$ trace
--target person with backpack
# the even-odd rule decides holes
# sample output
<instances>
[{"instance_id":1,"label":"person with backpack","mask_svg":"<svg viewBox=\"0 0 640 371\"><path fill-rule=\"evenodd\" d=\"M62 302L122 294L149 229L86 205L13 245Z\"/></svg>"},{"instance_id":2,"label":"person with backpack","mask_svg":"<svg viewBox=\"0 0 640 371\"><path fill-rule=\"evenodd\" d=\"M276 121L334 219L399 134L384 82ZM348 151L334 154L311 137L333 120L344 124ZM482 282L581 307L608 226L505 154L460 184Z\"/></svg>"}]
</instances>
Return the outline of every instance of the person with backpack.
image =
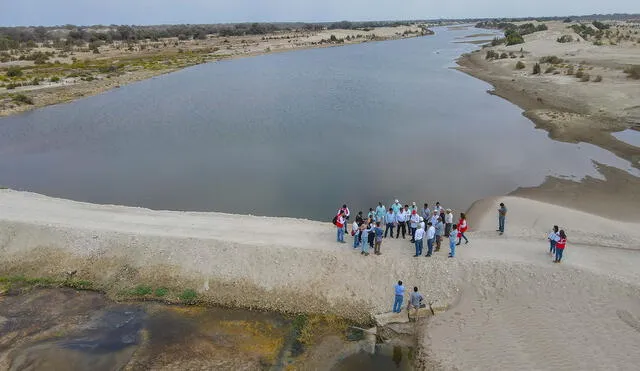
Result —
<instances>
[{"instance_id":1,"label":"person with backpack","mask_svg":"<svg viewBox=\"0 0 640 371\"><path fill-rule=\"evenodd\" d=\"M383 235L383 231L381 227L381 222L377 221L374 230L374 236L375 240L374 247L374 254L377 255L381 255L381 252L380 252Z\"/></svg>"},{"instance_id":2,"label":"person with backpack","mask_svg":"<svg viewBox=\"0 0 640 371\"><path fill-rule=\"evenodd\" d=\"M393 231L396 226L397 221L396 220L396 215L393 210L393 208L390 208L385 216L385 227L384 238L388 237L387 236L387 234L390 230L390 237L393 238Z\"/></svg>"},{"instance_id":3,"label":"person with backpack","mask_svg":"<svg viewBox=\"0 0 640 371\"><path fill-rule=\"evenodd\" d=\"M334 225L336 226L337 230L337 242L341 243L345 243L344 239L345 229L345 224L346 224L343 211L340 211L338 215L334 218Z\"/></svg>"},{"instance_id":4,"label":"person with backpack","mask_svg":"<svg viewBox=\"0 0 640 371\"><path fill-rule=\"evenodd\" d=\"M457 225L458 229L458 240L457 245L460 245L463 238L464 238L466 245L469 242L467 238L464 234L467 230L468 227L465 213L461 213L459 221Z\"/></svg>"},{"instance_id":5,"label":"person with backpack","mask_svg":"<svg viewBox=\"0 0 640 371\"><path fill-rule=\"evenodd\" d=\"M554 263L560 263L562 259L564 248L565 250L567 239L567 237L564 230L560 230L558 234L558 237L555 248L555 253L556 257L554 261Z\"/></svg>"},{"instance_id":6,"label":"person with backpack","mask_svg":"<svg viewBox=\"0 0 640 371\"><path fill-rule=\"evenodd\" d=\"M345 203L344 205L343 203L342 208L339 209L338 212L342 211L344 216L345 222L344 228L344 232L347 233L347 223L349 219L350 213L349 209Z\"/></svg>"}]
</instances>

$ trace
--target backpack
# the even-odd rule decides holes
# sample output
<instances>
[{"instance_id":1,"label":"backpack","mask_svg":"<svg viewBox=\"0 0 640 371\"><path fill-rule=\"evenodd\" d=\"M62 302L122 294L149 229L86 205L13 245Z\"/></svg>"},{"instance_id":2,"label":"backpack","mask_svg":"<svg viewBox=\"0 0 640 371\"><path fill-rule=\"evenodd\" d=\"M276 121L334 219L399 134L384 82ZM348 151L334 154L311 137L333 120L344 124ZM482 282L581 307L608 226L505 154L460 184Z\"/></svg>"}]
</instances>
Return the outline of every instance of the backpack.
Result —
<instances>
[{"instance_id":1,"label":"backpack","mask_svg":"<svg viewBox=\"0 0 640 371\"><path fill-rule=\"evenodd\" d=\"M333 217L332 221L333 225L337 225L338 215L337 215Z\"/></svg>"}]
</instances>

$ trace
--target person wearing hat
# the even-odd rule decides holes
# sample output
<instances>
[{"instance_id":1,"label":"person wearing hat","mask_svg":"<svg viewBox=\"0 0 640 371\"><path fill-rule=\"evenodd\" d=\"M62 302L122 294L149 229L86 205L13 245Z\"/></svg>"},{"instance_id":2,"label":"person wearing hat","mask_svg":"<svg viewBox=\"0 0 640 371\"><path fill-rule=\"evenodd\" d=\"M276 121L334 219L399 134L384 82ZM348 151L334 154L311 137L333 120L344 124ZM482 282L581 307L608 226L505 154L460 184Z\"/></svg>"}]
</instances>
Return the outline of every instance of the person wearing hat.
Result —
<instances>
[{"instance_id":1,"label":"person wearing hat","mask_svg":"<svg viewBox=\"0 0 640 371\"><path fill-rule=\"evenodd\" d=\"M418 214L416 209L415 209L411 211L410 222L411 243L415 242L414 238L416 230L417 230L419 222L420 222L420 218Z\"/></svg>"},{"instance_id":2,"label":"person wearing hat","mask_svg":"<svg viewBox=\"0 0 640 371\"><path fill-rule=\"evenodd\" d=\"M438 212L435 210L434 210L431 217L426 221L429 222L433 225L435 226L437 224L439 217Z\"/></svg>"},{"instance_id":3,"label":"person wearing hat","mask_svg":"<svg viewBox=\"0 0 640 371\"><path fill-rule=\"evenodd\" d=\"M445 228L445 234L448 236L451 231L451 230L453 223L453 214L451 209L446 209L446 213L444 218Z\"/></svg>"},{"instance_id":4,"label":"person wearing hat","mask_svg":"<svg viewBox=\"0 0 640 371\"><path fill-rule=\"evenodd\" d=\"M402 207L402 206L398 199L396 199L394 203L392 205L393 212L397 215Z\"/></svg>"},{"instance_id":5,"label":"person wearing hat","mask_svg":"<svg viewBox=\"0 0 640 371\"><path fill-rule=\"evenodd\" d=\"M435 235L436 241L435 239L436 244L435 249L436 252L440 250L441 245L444 234L444 224L440 218L441 217L438 217L437 222L434 226L436 231L436 237Z\"/></svg>"},{"instance_id":6,"label":"person wearing hat","mask_svg":"<svg viewBox=\"0 0 640 371\"><path fill-rule=\"evenodd\" d=\"M403 208L401 207L396 216L397 227L396 232L396 238L397 240L400 236L400 231L402 231L402 236L404 240L406 236L406 226L407 216Z\"/></svg>"},{"instance_id":7,"label":"person wearing hat","mask_svg":"<svg viewBox=\"0 0 640 371\"><path fill-rule=\"evenodd\" d=\"M415 209L417 212L417 207L415 201L414 203L413 201L411 206L409 206L409 212L412 213Z\"/></svg>"}]
</instances>

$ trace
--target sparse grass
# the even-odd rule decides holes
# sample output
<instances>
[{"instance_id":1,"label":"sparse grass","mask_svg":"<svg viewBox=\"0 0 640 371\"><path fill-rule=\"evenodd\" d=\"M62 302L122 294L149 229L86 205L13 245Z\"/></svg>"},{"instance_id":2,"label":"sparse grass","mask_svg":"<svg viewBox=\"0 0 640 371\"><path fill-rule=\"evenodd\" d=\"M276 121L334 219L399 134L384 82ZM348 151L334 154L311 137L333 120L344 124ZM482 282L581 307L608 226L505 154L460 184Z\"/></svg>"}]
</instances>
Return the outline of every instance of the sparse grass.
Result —
<instances>
[{"instance_id":1,"label":"sparse grass","mask_svg":"<svg viewBox=\"0 0 640 371\"><path fill-rule=\"evenodd\" d=\"M578 78L582 78L584 75L585 74L583 70L581 69L580 69L575 73L575 77Z\"/></svg>"},{"instance_id":2,"label":"sparse grass","mask_svg":"<svg viewBox=\"0 0 640 371\"><path fill-rule=\"evenodd\" d=\"M602 82L603 79L601 75L599 75L592 81L595 82Z\"/></svg>"},{"instance_id":3,"label":"sparse grass","mask_svg":"<svg viewBox=\"0 0 640 371\"><path fill-rule=\"evenodd\" d=\"M8 276L0 277L0 283L13 284L36 287L67 287L79 290L92 290L95 288L93 282L86 280L69 279L67 280L58 280L46 277L27 277L20 275L17 276Z\"/></svg>"},{"instance_id":4,"label":"sparse grass","mask_svg":"<svg viewBox=\"0 0 640 371\"><path fill-rule=\"evenodd\" d=\"M195 290L191 289L185 289L179 296L178 298L185 304L192 305L197 303L198 295Z\"/></svg>"},{"instance_id":5,"label":"sparse grass","mask_svg":"<svg viewBox=\"0 0 640 371\"><path fill-rule=\"evenodd\" d=\"M540 59L540 63L546 63L555 64L559 64L564 62L564 60L554 55L555 56L545 56L541 58Z\"/></svg>"},{"instance_id":6,"label":"sparse grass","mask_svg":"<svg viewBox=\"0 0 640 371\"><path fill-rule=\"evenodd\" d=\"M522 61L518 61L515 66L515 69L520 70L525 68L526 66Z\"/></svg>"},{"instance_id":7,"label":"sparse grass","mask_svg":"<svg viewBox=\"0 0 640 371\"><path fill-rule=\"evenodd\" d=\"M153 290L150 286L140 285L133 289L131 293L136 296L145 296L150 294L154 291Z\"/></svg>"},{"instance_id":8,"label":"sparse grass","mask_svg":"<svg viewBox=\"0 0 640 371\"><path fill-rule=\"evenodd\" d=\"M549 67L545 70L545 74L551 73L555 72L555 67L551 66Z\"/></svg>"},{"instance_id":9,"label":"sparse grass","mask_svg":"<svg viewBox=\"0 0 640 371\"><path fill-rule=\"evenodd\" d=\"M15 94L13 95L12 96L12 100L17 103L20 104L25 104L32 105L34 104L33 100L29 97L23 94Z\"/></svg>"},{"instance_id":10,"label":"sparse grass","mask_svg":"<svg viewBox=\"0 0 640 371\"><path fill-rule=\"evenodd\" d=\"M161 287L155 289L154 294L157 297L163 297L167 295L169 291L167 288Z\"/></svg>"},{"instance_id":11,"label":"sparse grass","mask_svg":"<svg viewBox=\"0 0 640 371\"><path fill-rule=\"evenodd\" d=\"M590 75L586 73L583 73L582 77L580 79L581 82L589 82L590 80Z\"/></svg>"},{"instance_id":12,"label":"sparse grass","mask_svg":"<svg viewBox=\"0 0 640 371\"><path fill-rule=\"evenodd\" d=\"M573 75L574 73L574 68L573 66L569 66L567 69L567 70L566 74L569 75Z\"/></svg>"}]
</instances>

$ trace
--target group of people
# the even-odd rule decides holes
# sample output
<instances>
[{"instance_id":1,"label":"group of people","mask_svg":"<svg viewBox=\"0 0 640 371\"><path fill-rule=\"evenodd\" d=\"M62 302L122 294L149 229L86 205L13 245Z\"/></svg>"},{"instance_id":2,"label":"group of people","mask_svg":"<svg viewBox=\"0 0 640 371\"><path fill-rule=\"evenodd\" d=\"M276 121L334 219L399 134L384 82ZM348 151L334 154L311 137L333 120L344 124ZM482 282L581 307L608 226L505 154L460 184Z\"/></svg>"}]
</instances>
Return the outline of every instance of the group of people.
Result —
<instances>
[{"instance_id":1,"label":"group of people","mask_svg":"<svg viewBox=\"0 0 640 371\"><path fill-rule=\"evenodd\" d=\"M453 210L443 208L437 201L432 211L429 207L428 203L424 203L422 211L418 209L414 201L411 206L407 204L403 205L396 199L390 208L386 208L380 201L376 208L370 208L366 218L361 210L357 213L351 227L351 235L353 239L353 249L360 247L362 255L368 256L370 247L376 256L381 254L380 249L384 238L394 238L394 229L397 240L402 235L403 240L410 236L410 242L415 245L415 257L422 256L425 239L427 246L426 258L440 250L443 239L449 238L449 258L455 257L456 247L464 240L466 245L469 241L465 235L468 225L465 214L461 213L457 224L453 222ZM348 230L347 224L351 214L349 209L345 203L338 211L333 222L337 229L337 242L346 244L344 237Z\"/></svg>"},{"instance_id":2,"label":"group of people","mask_svg":"<svg viewBox=\"0 0 640 371\"><path fill-rule=\"evenodd\" d=\"M548 238L550 245L549 253L551 256L555 256L554 263L560 263L562 259L564 250L566 246L567 240L566 234L564 230L560 230L558 226L554 225L551 232L549 233Z\"/></svg>"}]
</instances>

